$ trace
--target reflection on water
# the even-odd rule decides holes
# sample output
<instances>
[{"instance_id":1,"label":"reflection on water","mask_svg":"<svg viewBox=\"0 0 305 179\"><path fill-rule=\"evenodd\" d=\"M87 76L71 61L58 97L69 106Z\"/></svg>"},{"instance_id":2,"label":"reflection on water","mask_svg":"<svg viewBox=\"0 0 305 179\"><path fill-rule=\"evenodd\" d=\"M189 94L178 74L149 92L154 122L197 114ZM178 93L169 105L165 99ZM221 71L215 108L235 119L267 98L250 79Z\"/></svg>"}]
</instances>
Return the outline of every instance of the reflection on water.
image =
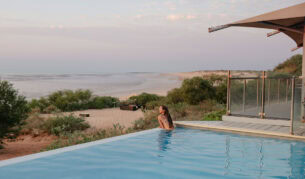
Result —
<instances>
[{"instance_id":1,"label":"reflection on water","mask_svg":"<svg viewBox=\"0 0 305 179\"><path fill-rule=\"evenodd\" d=\"M161 130L160 131L158 138L159 150L162 151L166 151L171 148L169 146L171 143L171 139L173 131Z\"/></svg>"},{"instance_id":2,"label":"reflection on water","mask_svg":"<svg viewBox=\"0 0 305 179\"><path fill-rule=\"evenodd\" d=\"M289 171L287 177L296 178L305 178L305 145L302 143L283 143L282 148L274 148L271 143L264 141L264 139L260 139L254 142L252 141L244 141L237 138L231 138L230 136L226 136L224 144L225 151L224 166L224 175L227 176L233 173L230 172L236 172L236 167L241 173L245 172L243 167L247 165L252 167L251 168L255 171L257 178L264 178L264 176L272 174L272 170L278 170L278 172ZM275 168L276 165L282 166L282 168ZM275 160L275 163L271 162L270 163L270 159ZM265 159L268 152L268 159ZM267 149L264 148L267 147Z\"/></svg>"},{"instance_id":3,"label":"reflection on water","mask_svg":"<svg viewBox=\"0 0 305 179\"><path fill-rule=\"evenodd\" d=\"M228 175L230 171L230 163L231 159L230 152L230 136L227 136L226 139L225 143L226 145L226 149L225 153L226 155L225 164L224 169L225 167L225 174L223 175Z\"/></svg>"},{"instance_id":4,"label":"reflection on water","mask_svg":"<svg viewBox=\"0 0 305 179\"><path fill-rule=\"evenodd\" d=\"M289 164L290 162L291 170L291 178L298 178L299 176L303 176L305 179L305 149L304 144L298 143L294 143L296 144L290 144L290 152L291 154Z\"/></svg>"}]
</instances>

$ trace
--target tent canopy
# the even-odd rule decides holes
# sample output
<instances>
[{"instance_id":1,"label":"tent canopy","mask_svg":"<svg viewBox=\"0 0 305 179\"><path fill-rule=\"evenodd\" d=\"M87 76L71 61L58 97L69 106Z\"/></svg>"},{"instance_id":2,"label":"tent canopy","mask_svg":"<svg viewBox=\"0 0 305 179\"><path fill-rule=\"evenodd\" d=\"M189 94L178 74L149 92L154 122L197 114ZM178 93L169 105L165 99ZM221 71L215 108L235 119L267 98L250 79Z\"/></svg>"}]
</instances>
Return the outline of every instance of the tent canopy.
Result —
<instances>
[{"instance_id":1,"label":"tent canopy","mask_svg":"<svg viewBox=\"0 0 305 179\"><path fill-rule=\"evenodd\" d=\"M213 32L233 26L250 27L260 28L273 29L277 31L268 34L268 36L271 36L281 32L287 35L295 41L298 47L303 47L303 40L305 20L305 3L297 5L282 9L267 13L250 18L243 20L219 26L209 28L209 32Z\"/></svg>"}]
</instances>

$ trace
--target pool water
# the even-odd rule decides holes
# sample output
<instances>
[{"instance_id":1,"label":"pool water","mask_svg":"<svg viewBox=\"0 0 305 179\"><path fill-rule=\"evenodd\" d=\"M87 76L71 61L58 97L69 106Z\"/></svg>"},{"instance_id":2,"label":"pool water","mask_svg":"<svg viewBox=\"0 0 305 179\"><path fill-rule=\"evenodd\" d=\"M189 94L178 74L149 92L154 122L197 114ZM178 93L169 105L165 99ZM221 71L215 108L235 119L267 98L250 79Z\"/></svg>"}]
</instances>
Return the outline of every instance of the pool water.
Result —
<instances>
[{"instance_id":1,"label":"pool water","mask_svg":"<svg viewBox=\"0 0 305 179\"><path fill-rule=\"evenodd\" d=\"M134 136L122 139L118 137L113 141L71 151L59 153L35 159L11 164L0 167L0 178L8 179L13 178L47 179L52 178L120 178L305 178L305 143L297 141L245 136L234 134L182 128L178 128L173 131L167 131L156 129Z\"/></svg>"}]
</instances>

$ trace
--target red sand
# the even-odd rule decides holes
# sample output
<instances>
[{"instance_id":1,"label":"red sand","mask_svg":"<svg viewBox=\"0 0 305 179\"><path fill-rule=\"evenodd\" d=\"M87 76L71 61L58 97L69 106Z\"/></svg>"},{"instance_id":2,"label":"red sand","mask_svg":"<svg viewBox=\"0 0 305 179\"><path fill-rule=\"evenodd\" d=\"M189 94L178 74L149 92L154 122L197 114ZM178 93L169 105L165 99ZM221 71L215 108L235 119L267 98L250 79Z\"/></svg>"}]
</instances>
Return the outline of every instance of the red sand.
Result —
<instances>
[{"instance_id":1,"label":"red sand","mask_svg":"<svg viewBox=\"0 0 305 179\"><path fill-rule=\"evenodd\" d=\"M0 149L0 160L3 160L26 155L39 152L47 146L52 143L56 137L52 136L42 136L34 137L27 135L25 136L19 136L15 141L11 141L5 140L4 143L4 149Z\"/></svg>"}]
</instances>

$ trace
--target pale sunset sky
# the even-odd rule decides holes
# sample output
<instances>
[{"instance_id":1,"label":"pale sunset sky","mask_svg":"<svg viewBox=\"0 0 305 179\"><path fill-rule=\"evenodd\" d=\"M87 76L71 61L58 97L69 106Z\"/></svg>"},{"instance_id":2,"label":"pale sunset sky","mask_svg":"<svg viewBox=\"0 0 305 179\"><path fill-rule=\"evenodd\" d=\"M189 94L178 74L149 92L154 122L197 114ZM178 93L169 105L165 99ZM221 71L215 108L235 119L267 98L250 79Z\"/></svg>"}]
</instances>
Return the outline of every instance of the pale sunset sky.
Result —
<instances>
[{"instance_id":1,"label":"pale sunset sky","mask_svg":"<svg viewBox=\"0 0 305 179\"><path fill-rule=\"evenodd\" d=\"M276 65L293 55L303 51L299 50L293 52L289 51L297 45L286 36L281 34L267 39L266 34L272 30L236 27L209 34L208 27L225 24L271 11L305 2L304 0L110 0L0 0L0 74L11 73L25 74L58 73L110 73L133 72L171 72L205 70L264 70L271 69Z\"/></svg>"}]
</instances>

